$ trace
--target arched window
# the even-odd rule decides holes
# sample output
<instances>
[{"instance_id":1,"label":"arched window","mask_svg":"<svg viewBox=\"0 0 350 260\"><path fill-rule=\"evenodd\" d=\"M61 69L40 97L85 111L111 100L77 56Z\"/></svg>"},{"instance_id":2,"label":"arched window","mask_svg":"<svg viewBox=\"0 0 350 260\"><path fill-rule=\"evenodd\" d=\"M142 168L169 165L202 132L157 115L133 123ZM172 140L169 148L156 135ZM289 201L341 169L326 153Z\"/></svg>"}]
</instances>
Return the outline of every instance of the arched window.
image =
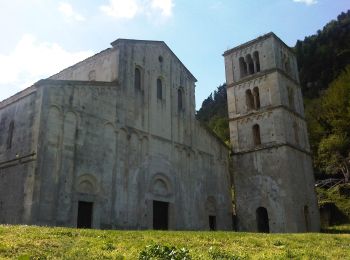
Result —
<instances>
[{"instance_id":1,"label":"arched window","mask_svg":"<svg viewBox=\"0 0 350 260\"><path fill-rule=\"evenodd\" d=\"M134 86L136 90L141 90L141 72L140 68L135 68L134 82Z\"/></svg>"},{"instance_id":2,"label":"arched window","mask_svg":"<svg viewBox=\"0 0 350 260\"><path fill-rule=\"evenodd\" d=\"M262 145L261 144L260 128L261 127L257 124L255 124L252 129L253 131L253 136L254 146Z\"/></svg>"},{"instance_id":3,"label":"arched window","mask_svg":"<svg viewBox=\"0 0 350 260\"><path fill-rule=\"evenodd\" d=\"M305 230L308 231L309 231L309 210L307 205L305 205L303 209L304 216L305 226Z\"/></svg>"},{"instance_id":4,"label":"arched window","mask_svg":"<svg viewBox=\"0 0 350 260\"><path fill-rule=\"evenodd\" d=\"M248 71L246 62L245 61L243 57L240 57L239 59L240 75L242 77L246 76Z\"/></svg>"},{"instance_id":5,"label":"arched window","mask_svg":"<svg viewBox=\"0 0 350 260\"><path fill-rule=\"evenodd\" d=\"M249 111L253 109L254 107L254 98L252 93L250 89L246 90L246 101L247 111Z\"/></svg>"},{"instance_id":6,"label":"arched window","mask_svg":"<svg viewBox=\"0 0 350 260\"><path fill-rule=\"evenodd\" d=\"M295 108L294 93L294 92L293 88L288 86L287 88L288 94L288 98L289 106L293 111Z\"/></svg>"},{"instance_id":7,"label":"arched window","mask_svg":"<svg viewBox=\"0 0 350 260\"><path fill-rule=\"evenodd\" d=\"M254 69L254 65L253 60L250 54L249 53L246 57L247 64L248 68L248 74L253 74L255 73Z\"/></svg>"},{"instance_id":8,"label":"arched window","mask_svg":"<svg viewBox=\"0 0 350 260\"><path fill-rule=\"evenodd\" d=\"M299 144L299 130L298 126L296 122L293 123L294 139L296 144Z\"/></svg>"},{"instance_id":9,"label":"arched window","mask_svg":"<svg viewBox=\"0 0 350 260\"><path fill-rule=\"evenodd\" d=\"M255 109L259 109L260 107L260 100L259 89L258 87L254 87L253 91L254 101L254 107Z\"/></svg>"},{"instance_id":10,"label":"arched window","mask_svg":"<svg viewBox=\"0 0 350 260\"><path fill-rule=\"evenodd\" d=\"M162 81L159 77L157 80L157 98L161 100L162 100L163 96Z\"/></svg>"},{"instance_id":11,"label":"arched window","mask_svg":"<svg viewBox=\"0 0 350 260\"><path fill-rule=\"evenodd\" d=\"M255 67L255 71L258 72L260 72L260 66L259 55L258 51L255 51L253 54L254 63Z\"/></svg>"},{"instance_id":12,"label":"arched window","mask_svg":"<svg viewBox=\"0 0 350 260\"><path fill-rule=\"evenodd\" d=\"M12 145L13 134L14 130L14 121L11 121L9 125L8 131L7 144L7 149L11 149Z\"/></svg>"},{"instance_id":13,"label":"arched window","mask_svg":"<svg viewBox=\"0 0 350 260\"><path fill-rule=\"evenodd\" d=\"M258 207L256 211L257 231L260 232L265 233L269 233L269 221L267 209L263 207Z\"/></svg>"},{"instance_id":14,"label":"arched window","mask_svg":"<svg viewBox=\"0 0 350 260\"><path fill-rule=\"evenodd\" d=\"M183 109L183 94L181 89L178 89L178 111L182 111Z\"/></svg>"},{"instance_id":15,"label":"arched window","mask_svg":"<svg viewBox=\"0 0 350 260\"><path fill-rule=\"evenodd\" d=\"M95 70L91 70L88 74L88 80L91 81L96 81L96 71Z\"/></svg>"}]
</instances>

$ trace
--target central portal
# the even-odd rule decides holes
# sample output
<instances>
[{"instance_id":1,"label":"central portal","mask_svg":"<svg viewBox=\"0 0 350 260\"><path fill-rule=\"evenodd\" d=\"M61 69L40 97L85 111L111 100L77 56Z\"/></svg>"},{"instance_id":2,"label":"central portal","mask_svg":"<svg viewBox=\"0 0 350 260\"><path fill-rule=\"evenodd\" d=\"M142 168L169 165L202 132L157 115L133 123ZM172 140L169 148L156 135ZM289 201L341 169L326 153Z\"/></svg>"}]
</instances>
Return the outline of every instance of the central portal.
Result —
<instances>
[{"instance_id":1,"label":"central portal","mask_svg":"<svg viewBox=\"0 0 350 260\"><path fill-rule=\"evenodd\" d=\"M77 228L91 228L92 226L92 219L93 207L93 203L91 202L79 201L78 204L78 211L77 224Z\"/></svg>"},{"instance_id":2,"label":"central portal","mask_svg":"<svg viewBox=\"0 0 350 260\"><path fill-rule=\"evenodd\" d=\"M168 213L169 203L167 202L157 201L153 201L153 229L158 230L168 230Z\"/></svg>"}]
</instances>

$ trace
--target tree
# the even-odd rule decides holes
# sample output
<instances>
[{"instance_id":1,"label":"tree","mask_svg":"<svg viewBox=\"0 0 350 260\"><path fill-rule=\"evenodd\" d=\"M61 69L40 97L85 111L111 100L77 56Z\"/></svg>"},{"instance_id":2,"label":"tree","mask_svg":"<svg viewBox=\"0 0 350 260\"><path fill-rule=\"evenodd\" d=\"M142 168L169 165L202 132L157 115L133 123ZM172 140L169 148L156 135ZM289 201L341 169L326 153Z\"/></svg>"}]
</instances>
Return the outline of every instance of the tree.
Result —
<instances>
[{"instance_id":1,"label":"tree","mask_svg":"<svg viewBox=\"0 0 350 260\"><path fill-rule=\"evenodd\" d=\"M309 129L310 142L314 158L314 166L326 174L335 174L342 173L346 182L349 182L350 152L350 141L349 137L350 129L350 65L348 65L338 78L331 83L329 87L320 98L307 102L306 117Z\"/></svg>"},{"instance_id":2,"label":"tree","mask_svg":"<svg viewBox=\"0 0 350 260\"><path fill-rule=\"evenodd\" d=\"M317 162L322 170L328 174L333 174L342 173L344 177L346 184L349 180L350 159L349 148L350 140L346 134L342 134L340 135L336 134L332 134L322 139L319 145L317 157Z\"/></svg>"}]
</instances>

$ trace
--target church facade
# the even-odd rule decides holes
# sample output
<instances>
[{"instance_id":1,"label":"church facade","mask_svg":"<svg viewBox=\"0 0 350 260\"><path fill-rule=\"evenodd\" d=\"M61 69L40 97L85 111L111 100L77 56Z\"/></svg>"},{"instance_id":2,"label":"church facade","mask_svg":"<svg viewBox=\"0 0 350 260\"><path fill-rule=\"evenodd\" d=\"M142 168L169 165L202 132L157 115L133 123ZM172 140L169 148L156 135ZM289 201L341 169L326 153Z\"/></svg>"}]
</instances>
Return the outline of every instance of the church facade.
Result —
<instances>
[{"instance_id":1,"label":"church facade","mask_svg":"<svg viewBox=\"0 0 350 260\"><path fill-rule=\"evenodd\" d=\"M56 74L48 79L42 80L0 103L0 223L41 225L115 229L230 230L232 226L231 182L228 170L228 149L221 141L195 119L195 78L164 42L120 39L112 43L112 47Z\"/></svg>"}]
</instances>

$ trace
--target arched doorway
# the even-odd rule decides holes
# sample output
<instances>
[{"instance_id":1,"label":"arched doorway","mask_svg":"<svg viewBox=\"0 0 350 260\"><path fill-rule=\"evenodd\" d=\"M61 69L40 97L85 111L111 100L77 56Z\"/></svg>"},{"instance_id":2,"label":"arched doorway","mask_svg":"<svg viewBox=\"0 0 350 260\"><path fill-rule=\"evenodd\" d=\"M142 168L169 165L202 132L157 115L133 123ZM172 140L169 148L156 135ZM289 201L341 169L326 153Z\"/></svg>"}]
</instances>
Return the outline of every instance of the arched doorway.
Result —
<instances>
[{"instance_id":1,"label":"arched doorway","mask_svg":"<svg viewBox=\"0 0 350 260\"><path fill-rule=\"evenodd\" d=\"M169 230L169 219L170 199L172 192L171 193L172 188L169 179L163 174L158 173L153 179L151 187L151 190L153 202L153 229L158 230Z\"/></svg>"},{"instance_id":2,"label":"arched doorway","mask_svg":"<svg viewBox=\"0 0 350 260\"><path fill-rule=\"evenodd\" d=\"M256 216L257 226L258 232L267 233L269 233L269 221L267 209L263 207L258 207L256 211Z\"/></svg>"}]
</instances>

